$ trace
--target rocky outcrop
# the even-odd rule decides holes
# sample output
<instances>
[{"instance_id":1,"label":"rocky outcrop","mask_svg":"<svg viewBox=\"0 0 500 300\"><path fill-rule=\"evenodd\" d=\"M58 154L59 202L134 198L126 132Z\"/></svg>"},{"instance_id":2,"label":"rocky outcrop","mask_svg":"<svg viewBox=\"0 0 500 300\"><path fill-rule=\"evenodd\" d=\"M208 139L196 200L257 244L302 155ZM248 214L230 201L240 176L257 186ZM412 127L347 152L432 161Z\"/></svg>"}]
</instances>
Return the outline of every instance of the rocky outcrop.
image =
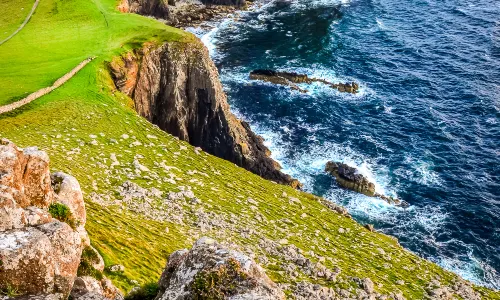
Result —
<instances>
[{"instance_id":1,"label":"rocky outcrop","mask_svg":"<svg viewBox=\"0 0 500 300\"><path fill-rule=\"evenodd\" d=\"M171 254L166 267L159 282L160 291L156 298L158 300L203 299L285 299L285 295L277 285L268 278L263 269L250 258L242 253L222 246L212 239L204 237L197 241L190 250L180 250Z\"/></svg>"},{"instance_id":2,"label":"rocky outcrop","mask_svg":"<svg viewBox=\"0 0 500 300\"><path fill-rule=\"evenodd\" d=\"M122 12L136 13L141 15L150 16L161 19L165 19L165 20L169 19L170 14L169 13L169 9L168 2L163 0L122 0L117 8Z\"/></svg>"},{"instance_id":3,"label":"rocky outcrop","mask_svg":"<svg viewBox=\"0 0 500 300\"><path fill-rule=\"evenodd\" d=\"M247 5L246 1L244 0L201 0L202 3L206 5L222 5L239 7L243 7Z\"/></svg>"},{"instance_id":4,"label":"rocky outcrop","mask_svg":"<svg viewBox=\"0 0 500 300\"><path fill-rule=\"evenodd\" d=\"M118 4L118 9L122 12L136 13L142 15L149 16L164 20L169 25L182 28L201 25L201 23L205 21L227 17L229 13L233 13L237 9L242 9L247 7L247 1L243 0L154 0L123 0Z\"/></svg>"},{"instance_id":5,"label":"rocky outcrop","mask_svg":"<svg viewBox=\"0 0 500 300\"><path fill-rule=\"evenodd\" d=\"M275 84L284 85L288 86L293 89L304 93L308 91L301 88L296 84L304 83L308 83L319 82L329 86L334 89L336 89L341 92L353 93L353 94L357 93L359 89L359 85L355 82L349 83L332 83L322 79L315 78L311 78L304 74L300 74L292 72L283 72L272 70L255 70L250 73L250 79L270 82Z\"/></svg>"},{"instance_id":6,"label":"rocky outcrop","mask_svg":"<svg viewBox=\"0 0 500 300\"><path fill-rule=\"evenodd\" d=\"M205 22L211 20L211 21L227 17L229 14L234 13L237 7L233 6L219 5L204 5L200 2L192 1L189 2L183 1L174 6L169 7L170 14L168 22L169 25L181 28L192 27L196 27L201 25Z\"/></svg>"},{"instance_id":7,"label":"rocky outcrop","mask_svg":"<svg viewBox=\"0 0 500 300\"><path fill-rule=\"evenodd\" d=\"M342 187L361 193L367 196L380 198L386 201L391 204L398 206L404 207L408 207L410 205L405 201L401 200L391 197L380 194L375 192L375 184L371 182L364 176L358 172L356 168L347 165L343 163L328 161L325 167L325 171L336 178L337 183Z\"/></svg>"},{"instance_id":8,"label":"rocky outcrop","mask_svg":"<svg viewBox=\"0 0 500 300\"><path fill-rule=\"evenodd\" d=\"M93 261L91 267L102 272L104 268L104 262L96 250L92 248L85 228L86 212L80 185L74 177L61 172L50 174L48 154L33 147L21 149L9 141L2 138L0 142L0 290L15 290L16 299L51 299L56 300L67 299L74 287L74 283L81 283L82 279L76 277L82 266L82 249L91 249ZM105 277L99 280L88 277L85 282L90 283L98 282L99 290L90 289L85 291L80 284L79 295L73 299L96 299L109 300L122 299L120 291Z\"/></svg>"},{"instance_id":9,"label":"rocky outcrop","mask_svg":"<svg viewBox=\"0 0 500 300\"><path fill-rule=\"evenodd\" d=\"M85 223L85 208L83 204L81 192L78 185L67 186L68 182L73 183L77 180L68 175L61 173L57 175L66 179L58 183L57 189L51 179L49 171L49 159L46 153L34 148L19 149L12 143L2 138L0 142L0 275L0 289L10 288L15 290L21 295L49 295L55 299L65 299L70 293L80 260L82 250L87 240L84 227ZM78 228L74 229L68 224L60 221L52 217L48 210L50 205L62 202L69 204L75 212L79 212L80 216L75 215L80 221Z\"/></svg>"},{"instance_id":10,"label":"rocky outcrop","mask_svg":"<svg viewBox=\"0 0 500 300\"><path fill-rule=\"evenodd\" d=\"M216 67L209 57L208 52L201 42L194 39L188 42L172 42L159 46L147 45L140 50L126 55L110 63L111 72L118 89L132 98L138 113L167 132L214 155L230 161L256 174L273 181L298 187L298 182L280 171L280 165L270 158L270 151L264 145L262 138L251 131L250 126L245 122L238 120L231 112L221 85Z\"/></svg>"}]
</instances>

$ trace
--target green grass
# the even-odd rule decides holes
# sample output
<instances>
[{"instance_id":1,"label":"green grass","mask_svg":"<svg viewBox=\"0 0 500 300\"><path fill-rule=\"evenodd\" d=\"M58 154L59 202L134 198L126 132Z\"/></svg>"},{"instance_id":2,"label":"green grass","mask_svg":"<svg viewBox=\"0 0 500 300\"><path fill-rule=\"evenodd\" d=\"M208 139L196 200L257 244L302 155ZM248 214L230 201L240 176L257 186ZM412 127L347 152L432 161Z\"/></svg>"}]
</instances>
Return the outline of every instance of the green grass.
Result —
<instances>
[{"instance_id":1,"label":"green grass","mask_svg":"<svg viewBox=\"0 0 500 300\"><path fill-rule=\"evenodd\" d=\"M14 37L6 43L0 46L0 77L3 81L0 91L0 106L20 99L37 90L50 85L57 79L75 67L78 63L91 56L108 57L114 53L125 50L128 46L150 40L162 41L180 39L185 36L184 32L164 25L153 20L132 14L123 14L115 9L116 0L44 0L39 3L38 8L29 23ZM7 7L18 7L17 0L7 0ZM5 21L17 24L16 18L10 18Z\"/></svg>"},{"instance_id":2,"label":"green grass","mask_svg":"<svg viewBox=\"0 0 500 300\"><path fill-rule=\"evenodd\" d=\"M0 41L3 40L12 34L23 22L28 15L31 10L35 0L18 0L14 1L6 0L0 0Z\"/></svg>"},{"instance_id":3,"label":"green grass","mask_svg":"<svg viewBox=\"0 0 500 300\"><path fill-rule=\"evenodd\" d=\"M271 263L267 274L279 282L289 282L289 278L280 268L280 258L269 256L258 246L259 236L243 237L240 230L255 228L268 238L276 241L284 238L306 252L313 251L317 256L332 257L324 263L331 268L337 266L342 269L341 276L369 277L377 284L382 284L377 289L381 292L400 290L410 299L420 299L428 282L438 275L442 282L451 282L455 275L400 248L393 239L382 234L369 232L356 222L328 210L314 196L269 182L228 162L206 154L197 155L191 146L163 132L140 117L130 107L130 99L110 89L110 79L102 61L95 60L65 85L52 93L16 111L0 117L1 136L8 138L21 146L37 145L50 154L52 171L59 170L72 174L79 180L85 195L88 216L87 229L94 245L104 257L106 265L121 264L125 266L124 274L115 275L107 274L121 289L128 290L132 287L131 280L137 280L142 284L156 280L164 268L167 256L175 250L190 246L199 236L206 235L228 242L235 242L269 258ZM193 208L187 203L182 203L187 219L193 222L155 221L129 211L125 206L111 205L120 198L116 191L121 184L129 179L127 169L132 167L135 154L142 155L141 163L160 176L156 179L143 175L131 180L146 188L155 187L164 192L177 191L179 185L190 186L201 201L198 208L214 212L226 220L237 218L236 230L222 230L218 228L204 232L194 223ZM257 202L258 211L270 221L266 225L255 221L255 213L244 200L249 198ZM90 201L91 192L109 196L109 206L104 207ZM172 172L180 179L176 185L160 180ZM116 153L121 165L110 169L110 153ZM177 167L176 171L166 171L154 164L162 161L167 165ZM287 197L283 197L283 192L300 200L300 205L290 203ZM142 145L130 147L133 135ZM390 261L378 253L379 248L392 257ZM293 226L279 222L284 218L291 219ZM338 234L338 227L349 229L348 233ZM401 286L395 283L401 279L408 283ZM131 138L124 140L119 137L127 133ZM90 142L94 139L99 143L93 146ZM306 212L307 218L299 217Z\"/></svg>"},{"instance_id":4,"label":"green grass","mask_svg":"<svg viewBox=\"0 0 500 300\"><path fill-rule=\"evenodd\" d=\"M59 203L54 203L49 206L49 212L53 218L55 218L60 221L68 224L74 229L78 226L72 215L72 214L70 210L66 205Z\"/></svg>"},{"instance_id":5,"label":"green grass","mask_svg":"<svg viewBox=\"0 0 500 300\"><path fill-rule=\"evenodd\" d=\"M259 244L261 237L276 241L284 239L300 248L315 263L319 257L327 258L323 264L330 268L339 267L342 271L338 278L346 279L350 276L369 277L374 281L377 291L384 293L400 291L409 299L421 299L428 283L437 276L444 285L454 280L457 276L399 247L395 240L382 234L368 231L354 221L329 210L315 196L267 181L229 162L204 153L198 155L191 146L167 134L137 115L132 108L132 101L114 89L105 64L114 57L146 41L184 41L187 48L195 41L190 35L139 16L118 13L114 8L115 0L73 1L43 0L33 20L20 34L0 48L0 78L3 83L0 100L5 103L50 83L90 55L99 56L73 78L57 90L15 111L0 116L0 136L10 139L21 147L38 146L50 155L52 172L61 170L78 178L84 194L87 211L87 228L94 246L103 256L106 266L121 264L125 266L123 274L105 274L123 291L133 288L132 279L144 284L156 281L164 268L168 255L178 249L189 247L200 236L210 236L224 242L234 242L255 253L257 260L266 257L267 274L277 282L290 283L291 279L282 269L282 259L266 252ZM117 190L128 179L145 188L157 188L165 194L179 191L179 186L190 186L201 203L195 204L180 199L177 204L183 220L169 219L159 221L132 211L123 201ZM211 214L235 228L201 228L197 222L202 212ZM301 273L299 278L329 286L347 288L349 281L333 283L314 279ZM151 171L138 174L132 172L135 155L141 155L140 162ZM499 294L483 288L477 288L488 298L499 299ZM93 193L102 195L104 206L90 200ZM111 154L115 154L121 165L111 166ZM266 223L255 220L258 214L267 219ZM163 180L174 174L175 182ZM299 199L300 204L290 201L289 196ZM163 208L160 200L152 206ZM255 210L247 202L253 198ZM174 168L167 169L161 166L161 162ZM342 234L337 230L341 227L347 231ZM398 285L397 280L404 280L406 284ZM253 228L257 233L245 233ZM130 135L128 139L120 138L125 134ZM132 141L141 142L134 147ZM286 218L292 222L281 222ZM379 249L387 254L382 256Z\"/></svg>"},{"instance_id":6,"label":"green grass","mask_svg":"<svg viewBox=\"0 0 500 300\"><path fill-rule=\"evenodd\" d=\"M88 276L98 279L96 280L101 280L103 279L103 275L101 271L94 268L93 264L98 262L99 258L97 254L92 248L88 247L86 247L82 252L80 263L77 272L77 276L81 277L82 276Z\"/></svg>"}]
</instances>

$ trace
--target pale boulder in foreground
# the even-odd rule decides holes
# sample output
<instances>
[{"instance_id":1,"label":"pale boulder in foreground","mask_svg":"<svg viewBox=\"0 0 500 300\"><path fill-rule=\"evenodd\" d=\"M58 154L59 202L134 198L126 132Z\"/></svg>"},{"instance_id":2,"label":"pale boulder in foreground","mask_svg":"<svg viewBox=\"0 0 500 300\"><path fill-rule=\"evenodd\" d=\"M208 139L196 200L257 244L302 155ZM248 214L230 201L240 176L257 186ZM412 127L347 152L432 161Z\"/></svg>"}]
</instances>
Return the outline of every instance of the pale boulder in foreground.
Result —
<instances>
[{"instance_id":1,"label":"pale boulder in foreground","mask_svg":"<svg viewBox=\"0 0 500 300\"><path fill-rule=\"evenodd\" d=\"M49 205L55 202L57 198L63 199L66 203L75 203L75 207L81 205L77 209L85 215L85 208L82 201L78 202L71 198L65 197L81 197L81 190L75 191L73 195L58 195L53 188L49 171L49 159L46 153L35 148L20 149L8 140L3 139L0 143L0 256L1 263L0 272L0 284L3 289L8 288L15 289L20 295L33 294L44 294L56 299L62 299L67 297L72 287L79 264L82 250L84 246L81 236L87 236L82 222L80 231L76 231L67 224L52 218L48 212ZM64 175L73 180L69 175Z\"/></svg>"},{"instance_id":2,"label":"pale boulder in foreground","mask_svg":"<svg viewBox=\"0 0 500 300\"><path fill-rule=\"evenodd\" d=\"M86 215L82 192L78 181L73 177L61 172L49 174L49 156L35 147L21 149L8 140L2 139L0 143L0 290L11 290L16 299L67 299L74 285L83 249L91 244L85 229ZM94 295L100 299L119 299L122 294L104 277L99 284L103 287L100 294ZM56 203L69 209L65 223L53 218L49 212L50 205ZM99 268L104 268L101 256ZM7 295L0 299L10 299Z\"/></svg>"},{"instance_id":3,"label":"pale boulder in foreground","mask_svg":"<svg viewBox=\"0 0 500 300\"><path fill-rule=\"evenodd\" d=\"M189 251L185 249L177 251L171 254L167 265L159 281L160 291L156 299L163 300L169 300L192 299L197 296L212 298L219 296L232 300L243 299L285 299L285 295L277 285L269 279L262 268L249 257L242 253L226 247L207 237L203 237L197 241Z\"/></svg>"}]
</instances>

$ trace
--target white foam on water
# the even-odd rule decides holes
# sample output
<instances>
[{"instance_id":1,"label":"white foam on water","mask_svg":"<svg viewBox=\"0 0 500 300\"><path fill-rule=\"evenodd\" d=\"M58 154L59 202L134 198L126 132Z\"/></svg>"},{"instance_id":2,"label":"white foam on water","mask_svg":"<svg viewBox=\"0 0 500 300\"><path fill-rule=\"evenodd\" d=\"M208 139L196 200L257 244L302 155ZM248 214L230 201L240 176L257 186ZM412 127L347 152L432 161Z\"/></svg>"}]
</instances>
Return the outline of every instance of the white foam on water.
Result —
<instances>
[{"instance_id":1,"label":"white foam on water","mask_svg":"<svg viewBox=\"0 0 500 300\"><path fill-rule=\"evenodd\" d=\"M293 149L283 141L284 137L279 132L268 130L252 122L252 129L264 137L266 146L272 150L272 158L279 162L283 167L283 171L298 179L303 183L306 191L311 191L314 184L314 176L323 173L326 162L331 161L340 161L358 169L359 173L367 177L370 181L374 182L378 193L398 198L397 191L397 186L391 185L387 167L376 164L378 159L370 159L352 149L349 145L337 144L331 142L320 145L315 145L302 149ZM417 226L422 228L428 233L438 232L446 223L449 215L437 206L426 206L422 207L414 206L405 209L391 205L381 199L366 196L352 191L341 189L330 189L325 196L329 200L345 206L354 216L367 217L371 220L393 224L401 234L405 234L408 228ZM315 130L321 130L320 126L308 128L313 137ZM293 131L286 127L283 134L288 135L294 135ZM295 153L292 157L289 152Z\"/></svg>"},{"instance_id":2,"label":"white foam on water","mask_svg":"<svg viewBox=\"0 0 500 300\"><path fill-rule=\"evenodd\" d=\"M388 196L397 197L397 193L393 188L389 186L390 179L388 175L388 169L384 166L378 166L375 159L371 159L355 151L347 144L340 144L329 142L320 144L316 143L312 143L302 149L292 149L291 146L282 141L285 140L281 133L275 131L267 130L257 124L252 123L252 129L258 134L264 137L266 146L272 151L271 157L283 166L283 172L287 173L303 182L306 189L311 189L312 185L312 176L324 173L324 167L328 161L335 161L342 162L357 169L359 173L363 175L370 181L374 183L376 192ZM326 128L321 126L310 126L304 123L299 123L299 127L306 129L311 140L315 140L315 132ZM290 135L294 134L289 128L283 134ZM293 157L289 157L289 153L294 153Z\"/></svg>"},{"instance_id":3,"label":"white foam on water","mask_svg":"<svg viewBox=\"0 0 500 300\"><path fill-rule=\"evenodd\" d=\"M489 264L478 259L473 255L472 251L470 251L466 260L444 257L430 258L442 267L461 276L461 277L474 283L475 284L486 286L495 289L500 289L500 275Z\"/></svg>"},{"instance_id":4,"label":"white foam on water","mask_svg":"<svg viewBox=\"0 0 500 300\"><path fill-rule=\"evenodd\" d=\"M307 127L307 124L299 124L307 129L312 146L302 149L293 149L285 141L284 137L294 135L294 130L284 125L280 126L281 131L277 132L250 121L253 130L265 138L265 144L272 152L272 157L283 166L283 171L300 180L305 186L306 191L311 191L314 183L314 176L324 173L324 165L330 160L343 162L358 169L360 173L376 184L376 192L397 198L397 186L391 186L387 168L377 164L377 158L370 158L356 152L347 144L337 144L332 142L319 144L314 133L321 127ZM397 208L383 200L363 195L345 189L330 189L324 197L343 205L355 216L360 216L393 225L392 231L408 237L408 232L418 234L421 239L431 244L439 246L433 236L443 228L449 216L439 206L412 206L407 209ZM486 263L478 261L471 253L466 260L438 256L434 261L446 269L454 272L475 283L500 289L500 278L494 269ZM430 163L408 157L404 169L394 170L396 174L418 183L426 185L441 184L441 180ZM331 96L337 101L352 101L376 93L360 82L360 93L353 95L336 91L321 83L299 85L308 91L308 96ZM306 74L311 77L321 78L335 83L357 81L353 78L344 77L329 70L313 65L306 68L296 67L300 62L291 60L281 70ZM197 34L209 50L213 59L217 56L217 34L228 26L238 26L238 21L227 19L208 32ZM294 13L284 12L266 13L268 7L274 5L276 1L270 1L264 5L255 9L258 14L256 19L248 21L245 26L264 30L264 21L270 20L279 14ZM222 82L233 82L241 84L253 84L274 85L270 83L250 81L247 73L234 70L227 72L221 70ZM305 5L302 1L294 0L291 7L295 9L306 9L311 6L320 5L349 4L349 0L334 1L328 0L309 1ZM288 89L279 89L277 97L283 100L290 99L290 93L301 93ZM430 112L439 120L451 125L449 121L431 107ZM376 19L379 29L390 30L381 20ZM383 105L384 113L392 114L392 106ZM427 234L411 228L415 227L423 227ZM485 121L492 124L498 123L493 117ZM364 138L380 147L370 136ZM233 112L242 119L246 118L232 108ZM272 50L267 50L266 55L272 55ZM486 275L482 279L481 270ZM225 84L224 89L230 88Z\"/></svg>"},{"instance_id":5,"label":"white foam on water","mask_svg":"<svg viewBox=\"0 0 500 300\"><path fill-rule=\"evenodd\" d=\"M395 170L395 174L399 175L407 179L420 184L428 186L437 185L441 185L442 181L437 172L433 171L433 164L429 162L418 159L414 159L411 155L405 157L405 166L397 170Z\"/></svg>"},{"instance_id":6,"label":"white foam on water","mask_svg":"<svg viewBox=\"0 0 500 300\"><path fill-rule=\"evenodd\" d=\"M381 19L377 18L374 20L376 20L377 26L380 30L387 31L392 31L392 28L388 27Z\"/></svg>"},{"instance_id":7,"label":"white foam on water","mask_svg":"<svg viewBox=\"0 0 500 300\"><path fill-rule=\"evenodd\" d=\"M412 219L410 222L414 221L417 224L424 228L428 232L436 232L445 225L449 216L448 212L443 212L441 208L436 206L425 206L423 207L415 208L411 211L412 215Z\"/></svg>"},{"instance_id":8,"label":"white foam on water","mask_svg":"<svg viewBox=\"0 0 500 300\"><path fill-rule=\"evenodd\" d=\"M497 124L497 120L494 118L487 118L486 121L488 124L493 124L493 125Z\"/></svg>"}]
</instances>

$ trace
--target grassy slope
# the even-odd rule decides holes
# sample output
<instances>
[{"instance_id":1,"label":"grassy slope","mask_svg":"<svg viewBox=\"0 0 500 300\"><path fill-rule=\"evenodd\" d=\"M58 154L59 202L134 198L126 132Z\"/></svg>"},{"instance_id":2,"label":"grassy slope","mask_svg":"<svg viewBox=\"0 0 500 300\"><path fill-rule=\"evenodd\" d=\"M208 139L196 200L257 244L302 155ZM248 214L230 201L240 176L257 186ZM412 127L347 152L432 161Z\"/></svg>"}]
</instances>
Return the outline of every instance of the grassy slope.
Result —
<instances>
[{"instance_id":1,"label":"grassy slope","mask_svg":"<svg viewBox=\"0 0 500 300\"><path fill-rule=\"evenodd\" d=\"M3 40L12 34L22 23L30 12L35 0L28 0L6 1L2 0L0 3L0 12L2 12L0 15L0 41Z\"/></svg>"},{"instance_id":2,"label":"grassy slope","mask_svg":"<svg viewBox=\"0 0 500 300\"><path fill-rule=\"evenodd\" d=\"M168 28L153 20L134 15L122 14L114 10L116 4L114 0L74 0L70 1L58 0L45 0L40 2L35 14L27 25L12 39L0 47L0 77L3 81L0 91L0 105L7 104L41 88L51 85L55 80L73 68L80 62L90 56L108 56L120 49L127 43L138 43L148 39L166 40L177 39L183 36L183 32L172 28ZM6 0L13 6L17 6L17 0ZM12 15L12 23L17 22Z\"/></svg>"},{"instance_id":3,"label":"grassy slope","mask_svg":"<svg viewBox=\"0 0 500 300\"><path fill-rule=\"evenodd\" d=\"M190 246L195 239L204 234L225 241L232 241L249 248L260 255L266 255L258 246L259 235L254 234L242 235L239 229L254 228L264 236L274 240L286 239L305 251L314 251L316 255L334 258L323 263L329 267L339 266L342 270L341 276L371 277L380 292L401 290L409 300L422 298L423 289L432 278L439 276L442 282L448 282L457 276L398 247L394 240L381 234L368 232L355 222L328 210L312 196L262 179L228 162L206 154L197 155L191 146L174 138L137 116L131 108L130 100L111 90L111 82L103 61L147 39L168 40L186 38L181 32L162 26L152 20L132 15L123 15L113 10L114 0L87 0L64 1L46 0L40 3L40 10L20 36L16 36L7 47L0 47L0 78L5 84L0 92L0 99L19 97L53 81L87 56L96 55L100 56L58 90L14 112L0 117L0 136L8 138L21 146L37 145L48 152L52 160L52 170L62 170L77 177L86 196L88 215L87 227L94 245L103 255L107 265L118 263L126 267L125 274L111 278L124 290L131 289L130 279L143 283L156 280L164 266L167 255L177 249ZM115 189L128 179L135 154L142 154L141 163L152 170L132 180L144 187L155 187L165 192L179 191L178 185L191 186L201 203L194 206L181 202L188 223L151 221L120 206L101 206L88 200L91 193L108 194L111 202L120 198ZM236 230L215 230L204 232L195 224L195 211L201 209L214 212L226 220L237 219ZM286 283L289 279L281 269L279 257L269 257L268 274L277 281ZM244 200L249 198L255 199L258 209L270 222L266 224L255 223L255 213ZM168 171L155 165L159 160L179 169ZM111 168L110 153L116 153L121 165ZM177 178L175 184L160 180L173 172ZM301 205L291 204L282 192L301 200ZM38 44L40 35L52 36L53 40ZM293 226L280 222L283 217L292 220ZM343 235L338 232L339 227L351 230ZM482 289L492 299L499 295ZM132 147L133 136L142 145ZM379 248L391 256L391 260L380 254ZM123 134L131 135L130 139L120 139ZM400 279L406 281L404 285L395 284ZM109 22L106 27L101 11ZM208 174L193 173L193 169ZM299 217L304 213L308 214L306 218ZM12 58L8 53L16 53Z\"/></svg>"}]
</instances>

